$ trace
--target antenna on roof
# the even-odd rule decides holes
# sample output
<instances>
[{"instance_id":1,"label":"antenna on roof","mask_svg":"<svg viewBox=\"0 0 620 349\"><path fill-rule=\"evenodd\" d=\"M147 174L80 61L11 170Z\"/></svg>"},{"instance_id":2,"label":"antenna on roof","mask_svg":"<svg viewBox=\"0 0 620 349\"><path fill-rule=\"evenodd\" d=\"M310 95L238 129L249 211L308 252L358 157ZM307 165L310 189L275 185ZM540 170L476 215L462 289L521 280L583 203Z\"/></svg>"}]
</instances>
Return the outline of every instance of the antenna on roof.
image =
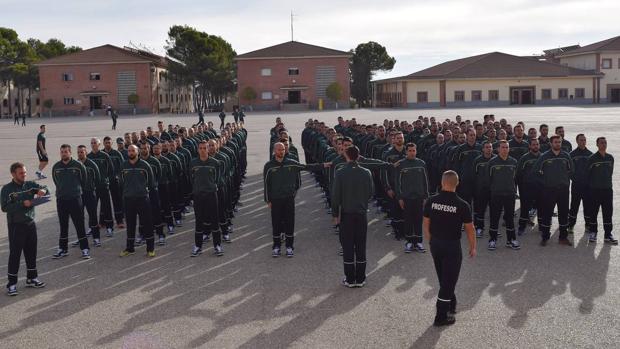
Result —
<instances>
[{"instance_id":1,"label":"antenna on roof","mask_svg":"<svg viewBox=\"0 0 620 349\"><path fill-rule=\"evenodd\" d=\"M290 18L291 34L291 41L294 41L294 29L293 25L294 15L292 9L291 11Z\"/></svg>"}]
</instances>

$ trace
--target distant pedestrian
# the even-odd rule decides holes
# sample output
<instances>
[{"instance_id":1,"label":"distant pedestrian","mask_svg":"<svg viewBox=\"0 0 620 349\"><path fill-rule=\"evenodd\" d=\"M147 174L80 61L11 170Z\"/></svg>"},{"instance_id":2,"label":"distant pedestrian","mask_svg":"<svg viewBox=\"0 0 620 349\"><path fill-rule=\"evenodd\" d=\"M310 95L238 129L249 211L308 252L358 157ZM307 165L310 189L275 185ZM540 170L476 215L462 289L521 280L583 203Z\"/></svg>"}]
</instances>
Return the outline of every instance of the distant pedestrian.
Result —
<instances>
[{"instance_id":1,"label":"distant pedestrian","mask_svg":"<svg viewBox=\"0 0 620 349\"><path fill-rule=\"evenodd\" d=\"M36 173L38 179L43 179L47 178L43 173L43 171L47 165L49 160L48 159L46 150L45 146L46 140L45 136L46 126L41 124L40 128L40 132L37 136L36 152L39 159L39 165L38 169Z\"/></svg>"},{"instance_id":2,"label":"distant pedestrian","mask_svg":"<svg viewBox=\"0 0 620 349\"><path fill-rule=\"evenodd\" d=\"M112 130L116 130L117 121L118 115L116 111L117 110L111 110L110 113L112 121Z\"/></svg>"},{"instance_id":3,"label":"distant pedestrian","mask_svg":"<svg viewBox=\"0 0 620 349\"><path fill-rule=\"evenodd\" d=\"M225 119L226 115L223 109L222 110L219 114L219 117L221 121L220 128L221 130L224 129L225 123Z\"/></svg>"},{"instance_id":4,"label":"distant pedestrian","mask_svg":"<svg viewBox=\"0 0 620 349\"><path fill-rule=\"evenodd\" d=\"M24 127L26 126L26 114L21 114L22 121L21 126Z\"/></svg>"},{"instance_id":5,"label":"distant pedestrian","mask_svg":"<svg viewBox=\"0 0 620 349\"><path fill-rule=\"evenodd\" d=\"M14 114L14 125L19 125L19 116L16 111Z\"/></svg>"},{"instance_id":6,"label":"distant pedestrian","mask_svg":"<svg viewBox=\"0 0 620 349\"><path fill-rule=\"evenodd\" d=\"M204 114L202 110L198 113L199 120L197 125L202 125L200 124L204 125L205 121L204 120Z\"/></svg>"}]
</instances>

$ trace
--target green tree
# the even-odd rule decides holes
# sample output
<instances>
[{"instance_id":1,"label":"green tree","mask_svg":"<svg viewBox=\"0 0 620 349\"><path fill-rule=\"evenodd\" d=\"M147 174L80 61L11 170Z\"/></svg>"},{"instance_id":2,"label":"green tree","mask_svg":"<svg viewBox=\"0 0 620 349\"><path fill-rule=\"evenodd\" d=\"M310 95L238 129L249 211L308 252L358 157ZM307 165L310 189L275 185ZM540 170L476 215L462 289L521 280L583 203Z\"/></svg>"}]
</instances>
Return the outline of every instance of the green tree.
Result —
<instances>
[{"instance_id":1,"label":"green tree","mask_svg":"<svg viewBox=\"0 0 620 349\"><path fill-rule=\"evenodd\" d=\"M375 42L370 42L359 44L356 49L351 51L352 55L350 62L351 78L351 91L352 95L360 105L366 105L370 99L370 82L374 74L378 71L389 71L393 68L396 61L393 57L389 56L385 47Z\"/></svg>"},{"instance_id":2,"label":"green tree","mask_svg":"<svg viewBox=\"0 0 620 349\"><path fill-rule=\"evenodd\" d=\"M133 113L135 116L136 112L136 105L139 101L139 97L137 94L133 93L129 95L128 94L127 101L128 103L133 105Z\"/></svg>"},{"instance_id":3,"label":"green tree","mask_svg":"<svg viewBox=\"0 0 620 349\"><path fill-rule=\"evenodd\" d=\"M253 102L257 97L257 93L252 87L248 86L244 88L241 93L241 97L251 105Z\"/></svg>"},{"instance_id":4,"label":"green tree","mask_svg":"<svg viewBox=\"0 0 620 349\"><path fill-rule=\"evenodd\" d=\"M43 101L43 107L47 109L48 109L49 114L50 118L52 116L53 100L51 99L47 99Z\"/></svg>"},{"instance_id":5,"label":"green tree","mask_svg":"<svg viewBox=\"0 0 620 349\"><path fill-rule=\"evenodd\" d=\"M336 108L337 110L338 108L338 102L342 97L343 93L343 89L341 85L337 82L332 82L326 89L326 94L327 98L334 102L335 102Z\"/></svg>"}]
</instances>

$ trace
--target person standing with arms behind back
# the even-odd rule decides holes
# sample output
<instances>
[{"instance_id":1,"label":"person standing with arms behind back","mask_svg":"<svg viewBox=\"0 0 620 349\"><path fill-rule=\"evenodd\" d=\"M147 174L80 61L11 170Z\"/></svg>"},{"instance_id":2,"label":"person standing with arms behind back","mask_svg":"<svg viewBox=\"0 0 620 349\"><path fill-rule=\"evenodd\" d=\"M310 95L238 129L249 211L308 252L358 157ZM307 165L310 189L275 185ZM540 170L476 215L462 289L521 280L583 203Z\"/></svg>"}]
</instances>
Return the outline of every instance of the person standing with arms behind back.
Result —
<instances>
[{"instance_id":1,"label":"person standing with arms behind back","mask_svg":"<svg viewBox=\"0 0 620 349\"><path fill-rule=\"evenodd\" d=\"M476 256L476 240L470 205L456 194L456 189L459 183L459 177L455 171L445 171L442 177L441 184L441 192L427 200L424 209L424 215L423 228L427 241L430 241L430 247L440 287L436 305L437 311L434 322L434 326L443 326L455 324L456 302L455 289L458 279L462 261L461 240L461 230L464 225L469 245L469 256L472 258Z\"/></svg>"},{"instance_id":2,"label":"person standing with arms behind back","mask_svg":"<svg viewBox=\"0 0 620 349\"><path fill-rule=\"evenodd\" d=\"M47 178L43 173L43 171L47 165L49 160L48 159L47 152L45 146L46 140L45 135L46 129L46 125L41 125L39 134L37 135L37 139L36 150L39 160L39 165L38 169L36 173L38 179L43 179Z\"/></svg>"},{"instance_id":3,"label":"person standing with arms behind back","mask_svg":"<svg viewBox=\"0 0 620 349\"><path fill-rule=\"evenodd\" d=\"M220 113L219 112L219 117L221 121L220 128L220 130L223 130L225 125L225 119L226 115L223 109L222 109Z\"/></svg>"},{"instance_id":4,"label":"person standing with arms behind back","mask_svg":"<svg viewBox=\"0 0 620 349\"><path fill-rule=\"evenodd\" d=\"M342 282L345 287L363 287L366 282L366 251L367 229L367 217L368 203L374 192L374 186L371 172L358 164L359 150L356 146L350 146L344 152L347 164L338 171L335 176L332 195L332 212L334 219L334 224L339 224L343 247L343 259L345 276Z\"/></svg>"}]
</instances>

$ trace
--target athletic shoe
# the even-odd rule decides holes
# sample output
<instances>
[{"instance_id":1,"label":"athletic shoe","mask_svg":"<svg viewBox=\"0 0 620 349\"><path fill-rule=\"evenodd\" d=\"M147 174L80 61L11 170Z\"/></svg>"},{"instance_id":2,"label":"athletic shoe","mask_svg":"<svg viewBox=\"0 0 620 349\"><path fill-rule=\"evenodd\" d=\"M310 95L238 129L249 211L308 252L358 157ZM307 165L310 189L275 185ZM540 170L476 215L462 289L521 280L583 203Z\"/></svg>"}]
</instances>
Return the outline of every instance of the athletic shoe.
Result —
<instances>
[{"instance_id":1,"label":"athletic shoe","mask_svg":"<svg viewBox=\"0 0 620 349\"><path fill-rule=\"evenodd\" d=\"M76 247L79 246L79 240L77 240L72 242L71 242L70 246L72 247Z\"/></svg>"},{"instance_id":2,"label":"athletic shoe","mask_svg":"<svg viewBox=\"0 0 620 349\"><path fill-rule=\"evenodd\" d=\"M125 257L135 254L135 251L124 250L120 253L120 257Z\"/></svg>"},{"instance_id":3,"label":"athletic shoe","mask_svg":"<svg viewBox=\"0 0 620 349\"><path fill-rule=\"evenodd\" d=\"M488 250L495 250L496 248L496 241L494 240L492 240L488 242Z\"/></svg>"},{"instance_id":4,"label":"athletic shoe","mask_svg":"<svg viewBox=\"0 0 620 349\"><path fill-rule=\"evenodd\" d=\"M343 248L341 247L340 246L338 254L339 256L343 256Z\"/></svg>"},{"instance_id":5,"label":"athletic shoe","mask_svg":"<svg viewBox=\"0 0 620 349\"><path fill-rule=\"evenodd\" d=\"M519 227L517 233L518 236L523 236L521 235L525 234L525 228L523 228Z\"/></svg>"},{"instance_id":6,"label":"athletic shoe","mask_svg":"<svg viewBox=\"0 0 620 349\"><path fill-rule=\"evenodd\" d=\"M7 286L7 292L8 296L14 296L18 295L18 293L16 285L14 284L15 285L11 285Z\"/></svg>"},{"instance_id":7,"label":"athletic shoe","mask_svg":"<svg viewBox=\"0 0 620 349\"><path fill-rule=\"evenodd\" d=\"M414 247L414 251L422 253L424 253L427 251L422 243L415 243L413 247Z\"/></svg>"},{"instance_id":8,"label":"athletic shoe","mask_svg":"<svg viewBox=\"0 0 620 349\"><path fill-rule=\"evenodd\" d=\"M84 234L87 236L91 236L92 234L92 229L89 228L87 232Z\"/></svg>"},{"instance_id":9,"label":"athletic shoe","mask_svg":"<svg viewBox=\"0 0 620 349\"><path fill-rule=\"evenodd\" d=\"M166 240L164 236L160 236L158 241L158 245L160 246L164 246L166 244Z\"/></svg>"},{"instance_id":10,"label":"athletic shoe","mask_svg":"<svg viewBox=\"0 0 620 349\"><path fill-rule=\"evenodd\" d=\"M173 233L174 235L174 226L168 225L168 234L172 235Z\"/></svg>"},{"instance_id":11,"label":"athletic shoe","mask_svg":"<svg viewBox=\"0 0 620 349\"><path fill-rule=\"evenodd\" d=\"M346 279L346 277L344 277L342 281L342 285L349 288L353 288L357 286L356 285L355 283L348 283Z\"/></svg>"},{"instance_id":12,"label":"athletic shoe","mask_svg":"<svg viewBox=\"0 0 620 349\"><path fill-rule=\"evenodd\" d=\"M190 211L188 207L184 207L182 212L183 214L187 214L191 212Z\"/></svg>"},{"instance_id":13,"label":"athletic shoe","mask_svg":"<svg viewBox=\"0 0 620 349\"><path fill-rule=\"evenodd\" d=\"M366 280L362 281L361 283L357 283L356 282L355 287L360 288L364 287L366 284Z\"/></svg>"},{"instance_id":14,"label":"athletic shoe","mask_svg":"<svg viewBox=\"0 0 620 349\"><path fill-rule=\"evenodd\" d=\"M56 253L52 255L52 259L59 259L68 256L68 252L67 251L62 249L58 249Z\"/></svg>"},{"instance_id":15,"label":"athletic shoe","mask_svg":"<svg viewBox=\"0 0 620 349\"><path fill-rule=\"evenodd\" d=\"M135 246L141 246L143 243L143 239L140 237L136 237L134 243Z\"/></svg>"},{"instance_id":16,"label":"athletic shoe","mask_svg":"<svg viewBox=\"0 0 620 349\"><path fill-rule=\"evenodd\" d=\"M519 250L521 248L520 245L519 241L516 240L506 241L506 247L512 248L514 250Z\"/></svg>"},{"instance_id":17,"label":"athletic shoe","mask_svg":"<svg viewBox=\"0 0 620 349\"><path fill-rule=\"evenodd\" d=\"M476 238L482 238L483 236L483 230L479 228L477 228L476 231Z\"/></svg>"},{"instance_id":18,"label":"athletic shoe","mask_svg":"<svg viewBox=\"0 0 620 349\"><path fill-rule=\"evenodd\" d=\"M387 221L386 219L385 226L388 227L392 227L392 221L393 220L389 219Z\"/></svg>"},{"instance_id":19,"label":"athletic shoe","mask_svg":"<svg viewBox=\"0 0 620 349\"><path fill-rule=\"evenodd\" d=\"M182 225L182 221L180 220L176 220L175 222L176 226L181 227Z\"/></svg>"},{"instance_id":20,"label":"athletic shoe","mask_svg":"<svg viewBox=\"0 0 620 349\"><path fill-rule=\"evenodd\" d=\"M330 215L332 214L332 209L330 208L327 209L327 214Z\"/></svg>"},{"instance_id":21,"label":"athletic shoe","mask_svg":"<svg viewBox=\"0 0 620 349\"><path fill-rule=\"evenodd\" d=\"M456 320L455 317L449 314L444 318L442 319L435 318L433 325L437 327L453 325L454 324Z\"/></svg>"},{"instance_id":22,"label":"athletic shoe","mask_svg":"<svg viewBox=\"0 0 620 349\"><path fill-rule=\"evenodd\" d=\"M209 234L205 233L203 233L203 242L210 241L210 239L211 239Z\"/></svg>"},{"instance_id":23,"label":"athletic shoe","mask_svg":"<svg viewBox=\"0 0 620 349\"><path fill-rule=\"evenodd\" d=\"M94 239L93 242L94 246L97 247L101 247L102 245L100 241L100 239Z\"/></svg>"},{"instance_id":24,"label":"athletic shoe","mask_svg":"<svg viewBox=\"0 0 620 349\"><path fill-rule=\"evenodd\" d=\"M196 247L198 246L193 246L193 248L190 256L192 257L196 257L202 254L202 248Z\"/></svg>"},{"instance_id":25,"label":"athletic shoe","mask_svg":"<svg viewBox=\"0 0 620 349\"><path fill-rule=\"evenodd\" d=\"M214 248L214 254L219 257L224 255L223 247L222 249L221 245L216 245Z\"/></svg>"},{"instance_id":26,"label":"athletic shoe","mask_svg":"<svg viewBox=\"0 0 620 349\"><path fill-rule=\"evenodd\" d=\"M147 257L151 258L155 257L156 253L155 255L155 251L147 251Z\"/></svg>"},{"instance_id":27,"label":"athletic shoe","mask_svg":"<svg viewBox=\"0 0 620 349\"><path fill-rule=\"evenodd\" d=\"M405 245L404 253L405 251L405 253L409 253L413 252L413 244L409 242L408 241Z\"/></svg>"},{"instance_id":28,"label":"athletic shoe","mask_svg":"<svg viewBox=\"0 0 620 349\"><path fill-rule=\"evenodd\" d=\"M81 255L82 259L89 259L91 258L90 251L89 249L83 249Z\"/></svg>"},{"instance_id":29,"label":"athletic shoe","mask_svg":"<svg viewBox=\"0 0 620 349\"><path fill-rule=\"evenodd\" d=\"M34 279L27 279L26 282L26 287L38 288L42 288L46 286L46 283L41 281L37 278L32 278Z\"/></svg>"},{"instance_id":30,"label":"athletic shoe","mask_svg":"<svg viewBox=\"0 0 620 349\"><path fill-rule=\"evenodd\" d=\"M276 258L280 256L281 252L280 251L280 247L275 247L274 249L273 247L272 253L272 257Z\"/></svg>"},{"instance_id":31,"label":"athletic shoe","mask_svg":"<svg viewBox=\"0 0 620 349\"><path fill-rule=\"evenodd\" d=\"M614 238L612 234L610 234L604 238L604 242L613 245L618 245L618 240Z\"/></svg>"},{"instance_id":32,"label":"athletic shoe","mask_svg":"<svg viewBox=\"0 0 620 349\"><path fill-rule=\"evenodd\" d=\"M294 256L294 253L293 248L289 247L287 247L286 250L286 255L289 259L290 258Z\"/></svg>"},{"instance_id":33,"label":"athletic shoe","mask_svg":"<svg viewBox=\"0 0 620 349\"><path fill-rule=\"evenodd\" d=\"M222 236L222 240L227 243L231 243L232 242L229 234L227 233Z\"/></svg>"},{"instance_id":34,"label":"athletic shoe","mask_svg":"<svg viewBox=\"0 0 620 349\"><path fill-rule=\"evenodd\" d=\"M535 215L536 217L537 211L537 210L533 208L529 210L528 214L530 218L530 219L534 217Z\"/></svg>"},{"instance_id":35,"label":"athletic shoe","mask_svg":"<svg viewBox=\"0 0 620 349\"><path fill-rule=\"evenodd\" d=\"M592 232L590 233L589 234L589 242L594 243L598 242L597 241L597 233Z\"/></svg>"},{"instance_id":36,"label":"athletic shoe","mask_svg":"<svg viewBox=\"0 0 620 349\"><path fill-rule=\"evenodd\" d=\"M111 228L107 228L106 231L106 237L112 237L113 235L113 229ZM120 224L119 227L121 226Z\"/></svg>"},{"instance_id":37,"label":"athletic shoe","mask_svg":"<svg viewBox=\"0 0 620 349\"><path fill-rule=\"evenodd\" d=\"M569 246L573 246L572 242L567 238L563 239L559 239L559 244L562 245Z\"/></svg>"}]
</instances>

